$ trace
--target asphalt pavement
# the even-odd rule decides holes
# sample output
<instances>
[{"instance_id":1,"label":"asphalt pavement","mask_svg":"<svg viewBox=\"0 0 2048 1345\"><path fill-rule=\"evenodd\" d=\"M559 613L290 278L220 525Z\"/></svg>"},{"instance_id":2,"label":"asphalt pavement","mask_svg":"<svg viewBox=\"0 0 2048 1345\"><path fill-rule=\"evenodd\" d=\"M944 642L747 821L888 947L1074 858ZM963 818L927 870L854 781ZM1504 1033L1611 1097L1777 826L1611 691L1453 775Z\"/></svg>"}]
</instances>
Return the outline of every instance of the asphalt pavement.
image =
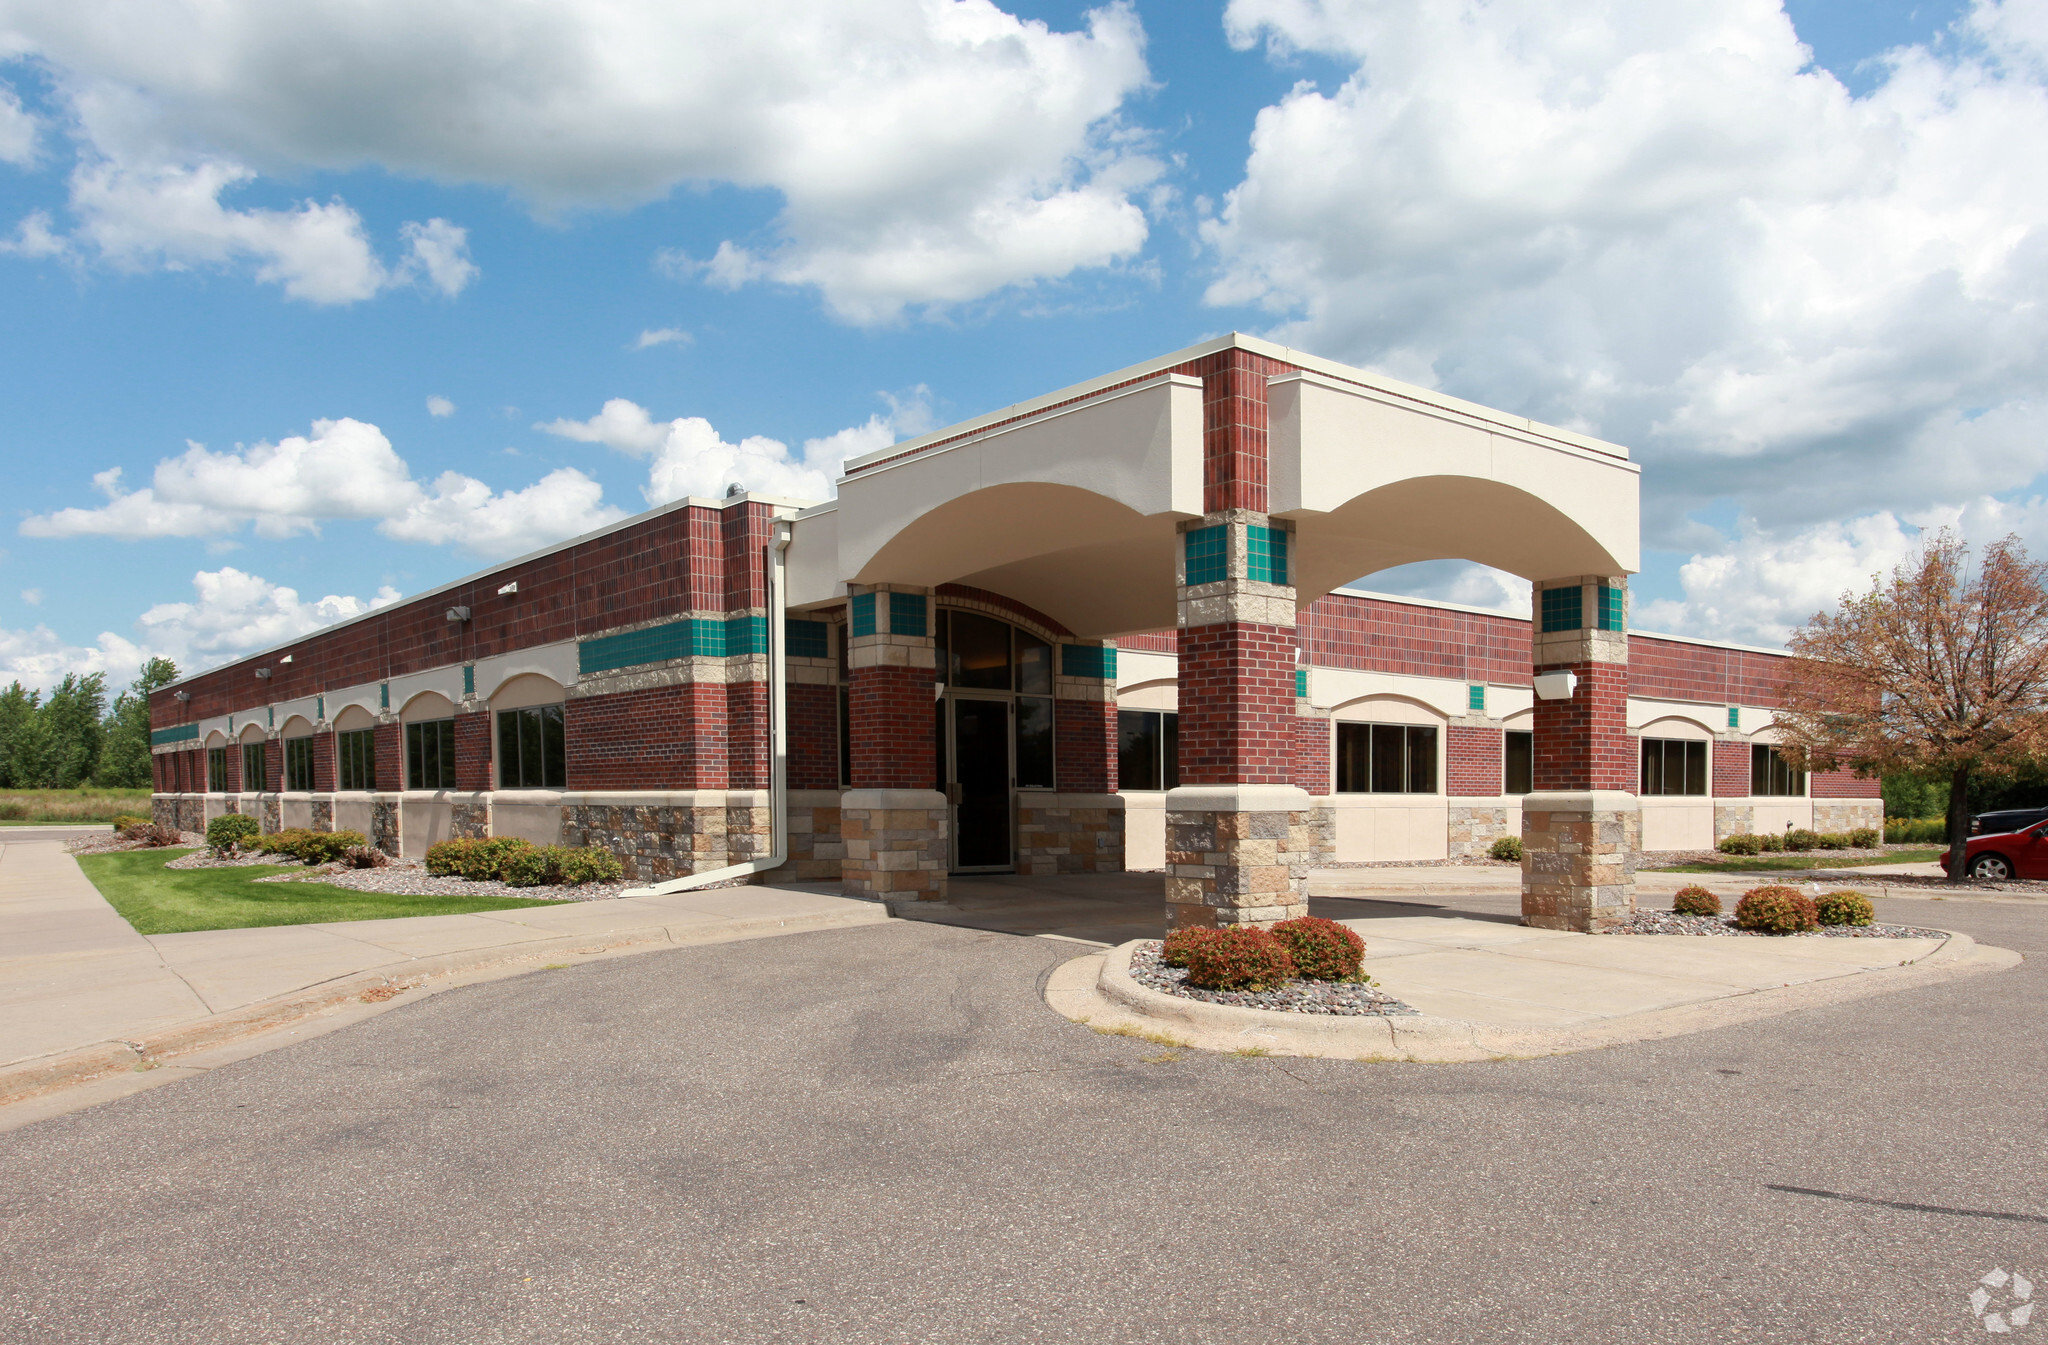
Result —
<instances>
[{"instance_id":1,"label":"asphalt pavement","mask_svg":"<svg viewBox=\"0 0 2048 1345\"><path fill-rule=\"evenodd\" d=\"M1880 918L1959 929L2030 957L2012 970L1680 1038L1534 1061L1455 1066L1397 1065L1187 1053L1066 1023L1041 1002L1042 978L1081 948L1052 940L913 921L639 955L455 989L329 1035L0 1136L0 1341L12 1342L1013 1342L1941 1341L1986 1335L1969 1295L1995 1267L2048 1287L2047 910L2029 904L1888 901ZM2007 1278L1984 1311L2019 1305Z\"/></svg>"}]
</instances>

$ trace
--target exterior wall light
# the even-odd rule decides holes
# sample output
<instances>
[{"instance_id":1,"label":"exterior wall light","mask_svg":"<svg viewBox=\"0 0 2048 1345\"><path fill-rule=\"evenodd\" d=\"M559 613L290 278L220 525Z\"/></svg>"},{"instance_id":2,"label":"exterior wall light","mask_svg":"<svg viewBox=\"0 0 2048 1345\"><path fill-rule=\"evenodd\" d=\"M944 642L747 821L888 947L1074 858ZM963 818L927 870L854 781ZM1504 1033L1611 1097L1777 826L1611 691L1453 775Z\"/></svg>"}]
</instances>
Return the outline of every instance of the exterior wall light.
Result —
<instances>
[{"instance_id":1,"label":"exterior wall light","mask_svg":"<svg viewBox=\"0 0 2048 1345\"><path fill-rule=\"evenodd\" d=\"M258 668L255 672L256 677L260 679L269 679L272 675L272 670L269 668Z\"/></svg>"},{"instance_id":2,"label":"exterior wall light","mask_svg":"<svg viewBox=\"0 0 2048 1345\"><path fill-rule=\"evenodd\" d=\"M466 606L458 606L447 609L446 618L450 623L460 623L469 621L471 617L471 609Z\"/></svg>"},{"instance_id":3,"label":"exterior wall light","mask_svg":"<svg viewBox=\"0 0 2048 1345\"><path fill-rule=\"evenodd\" d=\"M497 595L502 596L517 594L519 587L518 582L515 580L507 583L497 589Z\"/></svg>"},{"instance_id":4,"label":"exterior wall light","mask_svg":"<svg viewBox=\"0 0 2048 1345\"><path fill-rule=\"evenodd\" d=\"M189 691L180 690L174 693L174 698L180 702L188 702L192 699Z\"/></svg>"},{"instance_id":5,"label":"exterior wall light","mask_svg":"<svg viewBox=\"0 0 2048 1345\"><path fill-rule=\"evenodd\" d=\"M294 660L294 655L287 655L280 658L278 661L280 665L291 664Z\"/></svg>"},{"instance_id":6,"label":"exterior wall light","mask_svg":"<svg viewBox=\"0 0 2048 1345\"><path fill-rule=\"evenodd\" d=\"M1573 697L1577 684L1576 674L1568 671L1537 674L1533 679L1536 697L1547 700L1567 700Z\"/></svg>"}]
</instances>

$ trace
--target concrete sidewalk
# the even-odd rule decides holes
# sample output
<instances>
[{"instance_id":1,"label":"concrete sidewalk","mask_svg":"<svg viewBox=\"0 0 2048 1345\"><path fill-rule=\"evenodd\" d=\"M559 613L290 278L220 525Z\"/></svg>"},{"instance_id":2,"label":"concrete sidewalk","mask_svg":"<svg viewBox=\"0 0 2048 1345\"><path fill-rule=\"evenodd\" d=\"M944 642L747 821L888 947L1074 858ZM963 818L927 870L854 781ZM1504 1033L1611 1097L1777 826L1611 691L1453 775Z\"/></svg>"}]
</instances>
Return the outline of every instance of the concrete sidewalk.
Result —
<instances>
[{"instance_id":1,"label":"concrete sidewalk","mask_svg":"<svg viewBox=\"0 0 2048 1345\"><path fill-rule=\"evenodd\" d=\"M820 888L758 886L478 913L141 936L107 903L57 842L18 844L0 836L0 1102L264 1031L368 994L374 1000L432 979L633 947L679 946L883 922L889 918L881 904L850 899Z\"/></svg>"}]
</instances>

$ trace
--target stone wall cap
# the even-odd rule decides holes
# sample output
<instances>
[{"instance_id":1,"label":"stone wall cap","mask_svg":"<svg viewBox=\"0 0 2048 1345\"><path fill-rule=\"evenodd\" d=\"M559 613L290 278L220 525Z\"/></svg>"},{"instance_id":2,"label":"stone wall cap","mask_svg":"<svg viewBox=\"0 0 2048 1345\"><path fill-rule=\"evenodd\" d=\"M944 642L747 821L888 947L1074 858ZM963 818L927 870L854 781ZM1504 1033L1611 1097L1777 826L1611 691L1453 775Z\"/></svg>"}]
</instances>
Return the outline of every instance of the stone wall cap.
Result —
<instances>
[{"instance_id":1,"label":"stone wall cap","mask_svg":"<svg viewBox=\"0 0 2048 1345\"><path fill-rule=\"evenodd\" d=\"M1031 790L1020 790L1017 795L1019 806L1052 807L1079 807L1121 809L1126 805L1122 795Z\"/></svg>"},{"instance_id":2,"label":"stone wall cap","mask_svg":"<svg viewBox=\"0 0 2048 1345\"><path fill-rule=\"evenodd\" d=\"M1247 784L1221 784L1215 785L1183 786L1166 792L1163 804L1168 812L1206 811L1229 812L1302 811L1314 806L1307 791L1291 785Z\"/></svg>"},{"instance_id":3,"label":"stone wall cap","mask_svg":"<svg viewBox=\"0 0 2048 1345\"><path fill-rule=\"evenodd\" d=\"M1638 811L1640 806L1638 796L1622 791L1593 790L1589 791L1538 791L1521 796L1521 806L1524 812L1595 811Z\"/></svg>"},{"instance_id":4,"label":"stone wall cap","mask_svg":"<svg viewBox=\"0 0 2048 1345\"><path fill-rule=\"evenodd\" d=\"M857 788L848 790L841 797L841 807L849 809L884 809L943 808L948 806L947 795L936 790L924 789L869 789Z\"/></svg>"}]
</instances>

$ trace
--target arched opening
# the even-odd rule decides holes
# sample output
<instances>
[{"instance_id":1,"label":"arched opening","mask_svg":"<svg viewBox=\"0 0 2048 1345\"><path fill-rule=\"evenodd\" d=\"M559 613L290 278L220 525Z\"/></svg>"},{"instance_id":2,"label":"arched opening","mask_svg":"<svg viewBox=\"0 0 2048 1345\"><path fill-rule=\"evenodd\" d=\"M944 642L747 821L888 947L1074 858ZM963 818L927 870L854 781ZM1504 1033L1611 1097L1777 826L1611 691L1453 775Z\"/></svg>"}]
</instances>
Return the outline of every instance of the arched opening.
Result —
<instances>
[{"instance_id":1,"label":"arched opening","mask_svg":"<svg viewBox=\"0 0 2048 1345\"><path fill-rule=\"evenodd\" d=\"M494 769L500 789L561 789L566 787L566 742L563 686L543 674L529 673L510 678L493 692L490 703L495 730Z\"/></svg>"},{"instance_id":2,"label":"arched opening","mask_svg":"<svg viewBox=\"0 0 2048 1345\"><path fill-rule=\"evenodd\" d=\"M403 788L410 790L446 790L457 788L454 704L444 694L423 690L407 700L401 709L403 760Z\"/></svg>"}]
</instances>

